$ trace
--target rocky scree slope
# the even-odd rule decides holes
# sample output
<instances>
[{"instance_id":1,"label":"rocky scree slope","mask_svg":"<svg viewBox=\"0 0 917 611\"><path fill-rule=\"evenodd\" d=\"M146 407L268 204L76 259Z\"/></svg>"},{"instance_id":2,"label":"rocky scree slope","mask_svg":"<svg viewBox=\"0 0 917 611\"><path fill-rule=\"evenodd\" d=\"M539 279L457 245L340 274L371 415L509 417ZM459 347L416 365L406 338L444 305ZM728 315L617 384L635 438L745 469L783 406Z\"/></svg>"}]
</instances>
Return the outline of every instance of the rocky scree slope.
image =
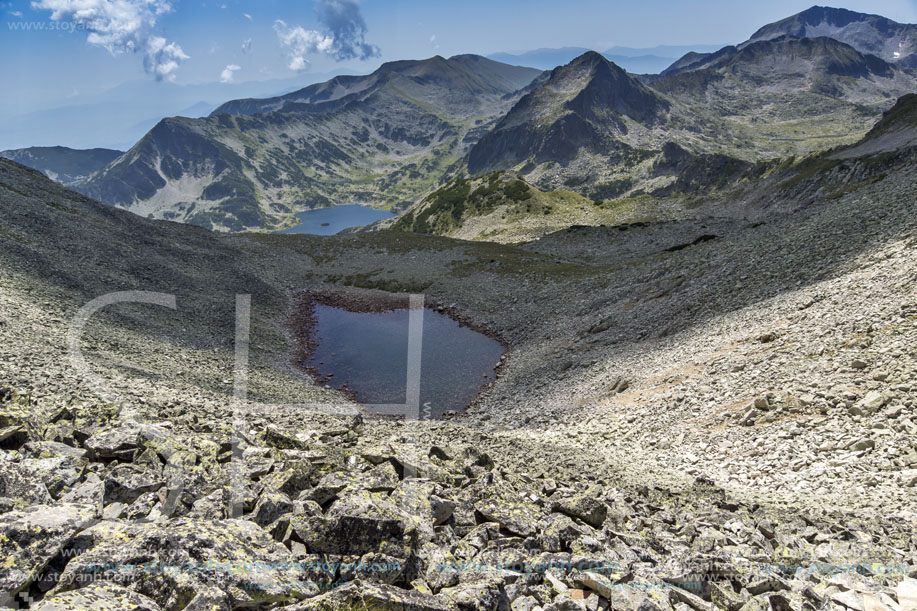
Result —
<instances>
[{"instance_id":1,"label":"rocky scree slope","mask_svg":"<svg viewBox=\"0 0 917 611\"><path fill-rule=\"evenodd\" d=\"M0 161L0 258L6 289L0 297L0 376L9 390L2 393L3 550L13 567L0 570L4 592L26 592L47 608L142 605L152 609L252 608L576 609L824 609L910 608L917 562L914 507L913 360L905 348L914 342L914 184L903 146L886 175L807 206L751 224L726 218L564 231L520 249L391 232L327 238L304 236L220 236L194 227L145 220L74 194L21 166ZM291 289L348 287L427 291L510 338L513 348L502 380L468 414L453 423L398 422L316 413L266 404L277 393L327 401L339 413L355 406L296 377L271 358L282 355L283 338L269 332ZM85 299L127 287L175 291L181 309L129 308L98 320L83 346L120 401L101 401L66 361L66 324ZM252 400L235 413L229 399L232 363L232 294L256 294L253 342ZM242 435L241 517L228 512L233 438Z\"/></svg>"},{"instance_id":2,"label":"rocky scree slope","mask_svg":"<svg viewBox=\"0 0 917 611\"><path fill-rule=\"evenodd\" d=\"M367 77L341 77L280 98L228 103L223 110L241 113L237 115L218 113L202 119L169 118L162 121L130 150L81 187L82 191L106 203L125 207L144 216L182 221L224 231L274 227L292 222L294 212L347 200L379 206L396 206L415 197L448 172L493 121L512 105L514 93L540 74L537 70L508 66L473 55L445 59L437 56L428 60L388 63Z\"/></svg>"}]
</instances>

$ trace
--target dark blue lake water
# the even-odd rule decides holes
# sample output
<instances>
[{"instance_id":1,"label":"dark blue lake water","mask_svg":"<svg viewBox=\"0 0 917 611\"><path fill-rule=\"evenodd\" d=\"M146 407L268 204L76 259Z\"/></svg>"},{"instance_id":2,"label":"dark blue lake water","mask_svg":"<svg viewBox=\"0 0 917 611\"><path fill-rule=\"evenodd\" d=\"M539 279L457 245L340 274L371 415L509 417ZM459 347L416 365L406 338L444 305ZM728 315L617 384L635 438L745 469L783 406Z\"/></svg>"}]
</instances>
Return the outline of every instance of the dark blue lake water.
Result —
<instances>
[{"instance_id":1,"label":"dark blue lake water","mask_svg":"<svg viewBox=\"0 0 917 611\"><path fill-rule=\"evenodd\" d=\"M347 386L361 404L400 404L406 401L408 346L408 309L400 309L378 312L355 312L316 303L314 313L316 322L313 332L314 348L310 358L304 364L325 376L332 374L327 383L337 389ZM469 405L485 384L495 380L495 369L504 351L504 346L493 338L463 325L446 315L428 308L424 310L420 377L421 417L438 417L448 410L460 411Z\"/></svg>"},{"instance_id":2,"label":"dark blue lake water","mask_svg":"<svg viewBox=\"0 0 917 611\"><path fill-rule=\"evenodd\" d=\"M280 233L300 233L320 235L333 235L345 229L369 224L376 221L397 216L392 212L355 204L345 204L302 212L296 215L300 222L297 226L277 232Z\"/></svg>"}]
</instances>

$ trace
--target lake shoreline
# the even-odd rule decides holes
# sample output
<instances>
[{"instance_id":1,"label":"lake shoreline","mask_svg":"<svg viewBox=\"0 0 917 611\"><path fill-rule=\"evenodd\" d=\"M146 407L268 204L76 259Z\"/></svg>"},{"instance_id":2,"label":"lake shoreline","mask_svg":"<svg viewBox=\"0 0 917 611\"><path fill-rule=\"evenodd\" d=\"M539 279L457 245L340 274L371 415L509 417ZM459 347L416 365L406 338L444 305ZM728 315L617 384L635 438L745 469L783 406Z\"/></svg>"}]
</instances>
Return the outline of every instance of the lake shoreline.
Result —
<instances>
[{"instance_id":1,"label":"lake shoreline","mask_svg":"<svg viewBox=\"0 0 917 611\"><path fill-rule=\"evenodd\" d=\"M307 363L317 350L316 328L318 322L315 309L317 304L356 313L382 313L397 310L409 310L409 295L389 293L372 289L357 289L331 288L326 290L306 290L295 293L292 298L293 310L288 319L287 328L295 343L293 365L297 370L306 372L317 384L329 386L331 378ZM487 328L450 306L425 298L424 307L448 317L460 325L485 336L500 344L502 352L496 365L491 367L495 379L481 385L479 390L461 410L450 410L431 420L447 420L461 416L476 406L501 378L509 359L511 344L498 333ZM356 392L345 385L335 389L362 407L366 415L373 417L387 417L365 410L365 403L358 398Z\"/></svg>"}]
</instances>

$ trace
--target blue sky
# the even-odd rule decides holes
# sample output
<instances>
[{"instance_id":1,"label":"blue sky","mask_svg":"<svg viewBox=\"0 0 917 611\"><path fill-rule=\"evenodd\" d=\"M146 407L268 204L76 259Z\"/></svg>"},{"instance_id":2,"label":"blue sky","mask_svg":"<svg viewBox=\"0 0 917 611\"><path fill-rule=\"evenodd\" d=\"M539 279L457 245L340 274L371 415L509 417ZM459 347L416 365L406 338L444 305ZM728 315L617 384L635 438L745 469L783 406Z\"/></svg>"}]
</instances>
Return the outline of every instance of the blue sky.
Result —
<instances>
[{"instance_id":1,"label":"blue sky","mask_svg":"<svg viewBox=\"0 0 917 611\"><path fill-rule=\"evenodd\" d=\"M651 47L662 44L720 44L741 42L760 26L808 8L814 0L779 0L744 2L729 0L495 0L361 0L260 0L252 3L235 0L0 0L0 78L4 84L0 112L8 117L39 108L55 108L139 79L159 83L163 86L224 82L226 100L245 82L300 78L304 83L330 71L367 72L388 60L458 54L529 50L541 47L580 46L601 50L614 45ZM838 0L830 5L883 15L902 22L917 22L917 0Z\"/></svg>"}]
</instances>

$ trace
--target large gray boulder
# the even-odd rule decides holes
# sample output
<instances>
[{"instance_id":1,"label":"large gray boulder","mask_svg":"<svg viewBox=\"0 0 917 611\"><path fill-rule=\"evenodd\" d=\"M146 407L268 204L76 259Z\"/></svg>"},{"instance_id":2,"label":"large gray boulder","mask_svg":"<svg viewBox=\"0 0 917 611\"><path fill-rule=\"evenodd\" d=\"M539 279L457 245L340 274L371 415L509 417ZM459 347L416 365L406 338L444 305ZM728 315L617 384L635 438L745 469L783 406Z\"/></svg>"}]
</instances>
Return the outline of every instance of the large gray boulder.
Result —
<instances>
[{"instance_id":1,"label":"large gray boulder","mask_svg":"<svg viewBox=\"0 0 917 611\"><path fill-rule=\"evenodd\" d=\"M161 523L127 523L112 521L101 522L79 534L81 546L85 551L67 564L53 593L57 594L80 588L84 584L100 580L115 581L152 599L166 611L190 608L236 608L299 600L313 594L315 586L304 582L288 551L253 522L240 520L206 521L183 518Z\"/></svg>"},{"instance_id":2,"label":"large gray boulder","mask_svg":"<svg viewBox=\"0 0 917 611\"><path fill-rule=\"evenodd\" d=\"M51 495L39 475L23 464L6 461L0 461L0 499L8 499L7 503L13 507L23 507L51 503Z\"/></svg>"},{"instance_id":3,"label":"large gray boulder","mask_svg":"<svg viewBox=\"0 0 917 611\"><path fill-rule=\"evenodd\" d=\"M30 608L34 611L122 611L126 610L135 611L162 611L161 607L149 598L116 584L108 582L96 582L78 590L60 593L45 598Z\"/></svg>"},{"instance_id":4,"label":"large gray boulder","mask_svg":"<svg viewBox=\"0 0 917 611\"><path fill-rule=\"evenodd\" d=\"M414 590L404 590L391 585L355 582L312 599L302 604L286 607L284 611L339 611L343 609L363 609L375 611L455 611L459 608L446 598L428 594Z\"/></svg>"},{"instance_id":5,"label":"large gray boulder","mask_svg":"<svg viewBox=\"0 0 917 611\"><path fill-rule=\"evenodd\" d=\"M79 505L36 505L19 511L13 511L0 516L0 567L0 605L12 604L16 595L39 577L42 571L73 539L77 533L91 524L96 516L96 508Z\"/></svg>"}]
</instances>

